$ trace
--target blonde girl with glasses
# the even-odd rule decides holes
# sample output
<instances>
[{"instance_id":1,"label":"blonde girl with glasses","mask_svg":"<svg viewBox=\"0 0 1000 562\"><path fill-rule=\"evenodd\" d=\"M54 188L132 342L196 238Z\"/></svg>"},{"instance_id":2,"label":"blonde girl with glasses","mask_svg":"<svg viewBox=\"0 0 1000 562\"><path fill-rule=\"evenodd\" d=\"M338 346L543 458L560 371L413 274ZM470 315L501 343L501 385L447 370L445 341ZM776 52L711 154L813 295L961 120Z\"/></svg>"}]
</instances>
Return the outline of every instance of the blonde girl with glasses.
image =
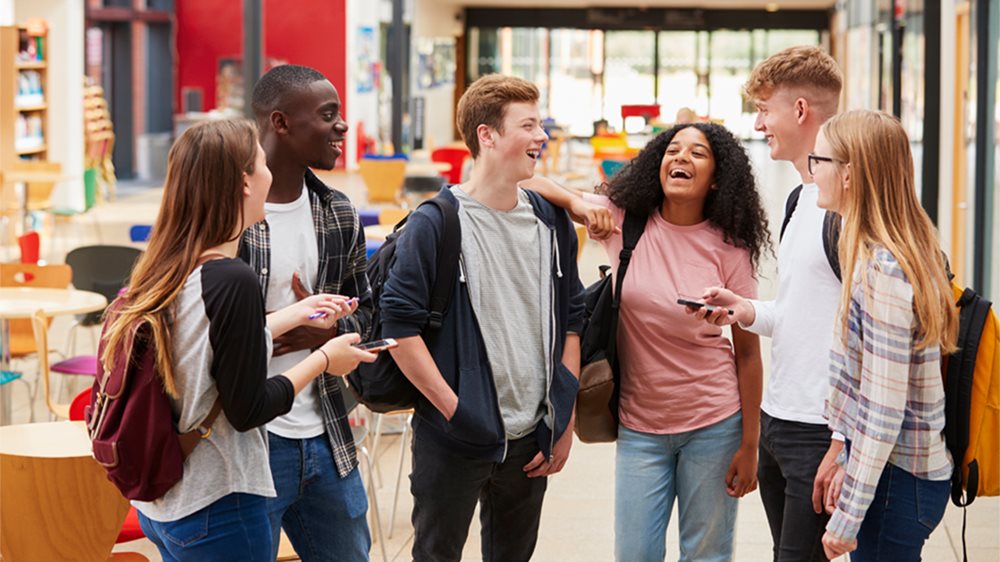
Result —
<instances>
[{"instance_id":1,"label":"blonde girl with glasses","mask_svg":"<svg viewBox=\"0 0 1000 562\"><path fill-rule=\"evenodd\" d=\"M955 351L958 317L935 228L917 200L910 142L899 121L885 112L851 111L832 118L822 128L808 163L819 189L818 205L844 216L839 252L844 284L831 357L831 391L825 412L831 429L845 435L847 444L837 464L841 465L825 494L825 508L831 516L822 542L829 559L850 552L852 561L919 560L923 544L941 520L948 500L953 463L944 442L944 392L940 363L943 355Z\"/></svg>"}]
</instances>

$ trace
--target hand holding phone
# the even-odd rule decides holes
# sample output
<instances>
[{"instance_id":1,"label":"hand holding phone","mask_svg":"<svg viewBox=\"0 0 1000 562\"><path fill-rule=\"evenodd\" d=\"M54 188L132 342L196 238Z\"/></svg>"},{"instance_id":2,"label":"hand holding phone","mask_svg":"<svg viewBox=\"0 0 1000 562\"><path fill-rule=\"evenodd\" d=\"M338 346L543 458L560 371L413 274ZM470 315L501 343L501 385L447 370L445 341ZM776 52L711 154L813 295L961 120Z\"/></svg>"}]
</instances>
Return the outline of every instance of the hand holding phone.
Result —
<instances>
[{"instance_id":1,"label":"hand holding phone","mask_svg":"<svg viewBox=\"0 0 1000 562\"><path fill-rule=\"evenodd\" d=\"M683 298L678 298L677 303L693 309L705 308L708 314L712 313L719 307L696 301ZM733 315L735 311L726 308L728 315Z\"/></svg>"},{"instance_id":2,"label":"hand holding phone","mask_svg":"<svg viewBox=\"0 0 1000 562\"><path fill-rule=\"evenodd\" d=\"M385 350L394 348L398 346L398 342L394 339L389 338L385 339L377 340L355 344L353 346L359 349L373 353L376 353Z\"/></svg>"}]
</instances>

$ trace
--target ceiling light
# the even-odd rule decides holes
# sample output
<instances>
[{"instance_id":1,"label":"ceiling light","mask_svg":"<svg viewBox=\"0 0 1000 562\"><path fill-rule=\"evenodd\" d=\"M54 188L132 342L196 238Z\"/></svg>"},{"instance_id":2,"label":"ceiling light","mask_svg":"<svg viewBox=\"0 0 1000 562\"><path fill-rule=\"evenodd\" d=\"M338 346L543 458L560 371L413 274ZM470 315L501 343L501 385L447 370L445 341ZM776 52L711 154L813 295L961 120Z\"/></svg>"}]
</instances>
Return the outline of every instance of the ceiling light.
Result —
<instances>
[{"instance_id":1,"label":"ceiling light","mask_svg":"<svg viewBox=\"0 0 1000 562\"><path fill-rule=\"evenodd\" d=\"M770 2L772 3L767 3L765 6L765 10L768 12L777 12L779 9L779 5L775 2Z\"/></svg>"}]
</instances>

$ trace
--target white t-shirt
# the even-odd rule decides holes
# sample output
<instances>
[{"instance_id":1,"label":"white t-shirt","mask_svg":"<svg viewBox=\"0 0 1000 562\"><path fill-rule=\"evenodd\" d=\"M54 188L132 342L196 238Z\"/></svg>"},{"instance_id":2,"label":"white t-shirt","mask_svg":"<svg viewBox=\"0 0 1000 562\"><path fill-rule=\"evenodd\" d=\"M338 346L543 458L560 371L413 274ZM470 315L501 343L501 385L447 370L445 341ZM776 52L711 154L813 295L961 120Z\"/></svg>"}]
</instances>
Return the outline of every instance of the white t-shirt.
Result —
<instances>
[{"instance_id":1,"label":"white t-shirt","mask_svg":"<svg viewBox=\"0 0 1000 562\"><path fill-rule=\"evenodd\" d=\"M284 204L265 203L265 218L270 230L270 270L265 310L272 312L288 306L296 302L291 283L293 273L297 271L305 287L311 291L317 282L318 248L307 190L304 186L301 196L293 202ZM296 397L291 411L267 424L267 430L287 439L305 439L324 434L324 428L317 381L313 380ZM282 373L297 364L311 353L308 349L273 357L268 364L268 375L273 376Z\"/></svg>"},{"instance_id":2,"label":"white t-shirt","mask_svg":"<svg viewBox=\"0 0 1000 562\"><path fill-rule=\"evenodd\" d=\"M761 407L768 415L782 420L825 425L824 410L829 393L830 353L835 322L841 294L841 285L832 270L823 247L822 232L825 210L817 206L818 188L816 184L805 184L802 189L798 203L789 221L778 251L778 286L776 299L772 301L752 301L756 314L755 323L746 327L749 331L772 338L771 372L766 385Z\"/></svg>"}]
</instances>

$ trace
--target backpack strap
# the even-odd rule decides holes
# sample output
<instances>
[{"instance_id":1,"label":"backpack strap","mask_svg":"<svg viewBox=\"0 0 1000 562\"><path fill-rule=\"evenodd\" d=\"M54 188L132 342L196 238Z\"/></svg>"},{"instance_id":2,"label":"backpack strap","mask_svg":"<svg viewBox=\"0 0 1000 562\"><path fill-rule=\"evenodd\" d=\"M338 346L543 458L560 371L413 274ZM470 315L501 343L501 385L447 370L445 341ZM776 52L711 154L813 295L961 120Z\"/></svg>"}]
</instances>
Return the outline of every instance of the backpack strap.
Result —
<instances>
[{"instance_id":1,"label":"backpack strap","mask_svg":"<svg viewBox=\"0 0 1000 562\"><path fill-rule=\"evenodd\" d=\"M801 184L794 189L793 189L786 200L785 206L785 210L779 236L779 242L783 236L791 217L797 205L803 187Z\"/></svg>"},{"instance_id":2,"label":"backpack strap","mask_svg":"<svg viewBox=\"0 0 1000 562\"><path fill-rule=\"evenodd\" d=\"M840 215L831 211L827 211L824 217L822 234L823 246L827 260L838 281L842 282L839 258L839 240L842 222ZM800 183L789 195L785 204L785 211L779 235L779 241L782 239L799 200L803 187Z\"/></svg>"},{"instance_id":3,"label":"backpack strap","mask_svg":"<svg viewBox=\"0 0 1000 562\"><path fill-rule=\"evenodd\" d=\"M842 225L842 219L840 215L831 211L827 211L824 217L823 224L823 246L826 257L829 264L838 281L843 282L842 277L839 259L839 241Z\"/></svg>"},{"instance_id":4,"label":"backpack strap","mask_svg":"<svg viewBox=\"0 0 1000 562\"><path fill-rule=\"evenodd\" d=\"M963 485L962 464L969 444L970 416L976 359L980 341L990 310L991 303L980 297L971 289L965 288L956 305L961 309L959 317L959 333L957 343L959 350L948 358L945 380L945 442L952 455L955 466L952 478L951 499L956 506L965 507L975 500L978 489L978 465L970 462L963 498Z\"/></svg>"},{"instance_id":5,"label":"backpack strap","mask_svg":"<svg viewBox=\"0 0 1000 562\"><path fill-rule=\"evenodd\" d=\"M222 410L221 400L217 397L209 413L195 429L178 435L183 456L186 459L202 439L208 439L212 434L212 425Z\"/></svg>"},{"instance_id":6,"label":"backpack strap","mask_svg":"<svg viewBox=\"0 0 1000 562\"><path fill-rule=\"evenodd\" d=\"M438 250L436 274L430 300L430 314L427 326L435 330L440 329L443 321L443 317L452 293L459 264L461 249L460 223L456 207L441 194L422 203L436 206L441 212L443 216L441 243Z\"/></svg>"},{"instance_id":7,"label":"backpack strap","mask_svg":"<svg viewBox=\"0 0 1000 562\"><path fill-rule=\"evenodd\" d=\"M619 265L614 281L615 285L612 295L612 324L610 333L616 334L624 279L634 250L643 233L648 217L634 214L626 211L623 227L623 247L619 255ZM616 347L616 338L612 337L609 343L609 357L615 357Z\"/></svg>"},{"instance_id":8,"label":"backpack strap","mask_svg":"<svg viewBox=\"0 0 1000 562\"><path fill-rule=\"evenodd\" d=\"M210 437L212 433L212 425L222 410L221 400L217 397L209 413L195 429L178 435L182 454L185 459L190 455L201 439L206 439ZM212 252L201 255L194 266L195 269L212 260L225 258L226 256L217 252Z\"/></svg>"}]
</instances>

